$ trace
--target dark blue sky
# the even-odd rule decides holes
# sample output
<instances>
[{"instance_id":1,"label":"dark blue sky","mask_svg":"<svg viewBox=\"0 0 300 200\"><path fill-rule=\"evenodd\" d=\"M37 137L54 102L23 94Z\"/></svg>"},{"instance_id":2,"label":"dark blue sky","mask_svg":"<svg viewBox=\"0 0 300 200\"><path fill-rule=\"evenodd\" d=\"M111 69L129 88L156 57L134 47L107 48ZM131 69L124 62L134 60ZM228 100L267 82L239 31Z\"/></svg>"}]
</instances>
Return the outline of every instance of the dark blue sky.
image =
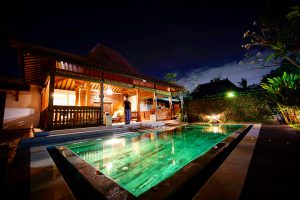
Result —
<instances>
[{"instance_id":1,"label":"dark blue sky","mask_svg":"<svg viewBox=\"0 0 300 200\"><path fill-rule=\"evenodd\" d=\"M138 1L134 3L111 1L97 1L93 3L86 1L75 2L53 1L24 2L20 1L7 3L2 3L4 23L1 27L19 38L29 42L35 43L85 56L98 42L120 51L140 72L160 78L167 72L178 72L180 77L185 73L200 67L207 68L224 64L242 58L245 52L241 50L242 35L258 17L263 7L261 1L221 1L203 0L192 3L185 1L152 1Z\"/></svg>"}]
</instances>

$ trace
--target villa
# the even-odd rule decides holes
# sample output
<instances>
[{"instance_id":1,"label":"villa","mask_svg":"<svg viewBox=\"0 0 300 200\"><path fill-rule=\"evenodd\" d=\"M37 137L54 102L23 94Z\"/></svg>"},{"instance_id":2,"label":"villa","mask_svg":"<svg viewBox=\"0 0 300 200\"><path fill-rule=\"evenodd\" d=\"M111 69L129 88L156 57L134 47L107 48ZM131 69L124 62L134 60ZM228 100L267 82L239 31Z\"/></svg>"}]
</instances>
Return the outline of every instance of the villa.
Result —
<instances>
[{"instance_id":1,"label":"villa","mask_svg":"<svg viewBox=\"0 0 300 200\"><path fill-rule=\"evenodd\" d=\"M160 80L144 75L139 72L118 52L108 47L98 44L92 49L88 56L81 56L58 50L18 41L14 39L10 45L17 53L18 61L21 66L24 83L30 86L28 91L17 91L13 90L7 93L5 105L3 128L9 128L9 124L13 124L15 129L17 124L21 124L19 128L28 128L39 127L44 130L62 129L69 128L84 127L104 125L105 121L104 116L108 114L112 116L112 122L123 122L123 97L127 94L132 104L132 119L138 121L159 121L172 119L180 109L180 101L172 101L172 96L184 88L180 86Z\"/></svg>"}]
</instances>

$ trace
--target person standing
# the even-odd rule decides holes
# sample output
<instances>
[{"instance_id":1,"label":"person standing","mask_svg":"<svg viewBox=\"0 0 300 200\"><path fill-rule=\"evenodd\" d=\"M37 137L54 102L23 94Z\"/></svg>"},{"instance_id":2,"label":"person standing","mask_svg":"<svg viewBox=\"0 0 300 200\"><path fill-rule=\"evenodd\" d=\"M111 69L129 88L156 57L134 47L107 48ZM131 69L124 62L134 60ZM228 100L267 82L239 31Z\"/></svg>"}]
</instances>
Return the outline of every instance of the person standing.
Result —
<instances>
[{"instance_id":1,"label":"person standing","mask_svg":"<svg viewBox=\"0 0 300 200\"><path fill-rule=\"evenodd\" d=\"M131 103L128 98L130 97L126 94L125 96L124 105L124 110L125 120L125 124L130 124L131 118Z\"/></svg>"}]
</instances>

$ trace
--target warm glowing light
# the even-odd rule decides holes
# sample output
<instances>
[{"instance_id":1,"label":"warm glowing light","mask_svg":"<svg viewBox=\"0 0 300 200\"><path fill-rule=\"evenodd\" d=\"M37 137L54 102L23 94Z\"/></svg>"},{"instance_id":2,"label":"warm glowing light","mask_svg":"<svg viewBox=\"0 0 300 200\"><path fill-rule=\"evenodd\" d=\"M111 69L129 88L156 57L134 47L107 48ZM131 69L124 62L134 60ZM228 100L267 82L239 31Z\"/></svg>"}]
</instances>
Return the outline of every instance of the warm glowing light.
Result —
<instances>
[{"instance_id":1,"label":"warm glowing light","mask_svg":"<svg viewBox=\"0 0 300 200\"><path fill-rule=\"evenodd\" d=\"M53 94L53 104L56 105L62 105L75 106L75 98L76 100L75 92L63 90L55 89L54 93Z\"/></svg>"},{"instance_id":2,"label":"warm glowing light","mask_svg":"<svg viewBox=\"0 0 300 200\"><path fill-rule=\"evenodd\" d=\"M232 98L235 97L235 93L232 91L230 91L226 93L226 95L228 98Z\"/></svg>"},{"instance_id":3,"label":"warm glowing light","mask_svg":"<svg viewBox=\"0 0 300 200\"><path fill-rule=\"evenodd\" d=\"M211 125L207 127L206 130L208 132L212 132L217 134L221 134L226 133L225 129L221 126L216 124L209 124Z\"/></svg>"},{"instance_id":4,"label":"warm glowing light","mask_svg":"<svg viewBox=\"0 0 300 200\"><path fill-rule=\"evenodd\" d=\"M68 103L67 98L67 94L60 94L54 93L53 96L54 97L53 104L56 105L67 105Z\"/></svg>"},{"instance_id":5,"label":"warm glowing light","mask_svg":"<svg viewBox=\"0 0 300 200\"><path fill-rule=\"evenodd\" d=\"M220 126L213 126L213 132L215 133L219 133L220 132L219 127Z\"/></svg>"},{"instance_id":6,"label":"warm glowing light","mask_svg":"<svg viewBox=\"0 0 300 200\"><path fill-rule=\"evenodd\" d=\"M107 169L107 173L110 174L111 168L112 170L113 165L110 161L108 164L107 162L106 169Z\"/></svg>"},{"instance_id":7,"label":"warm glowing light","mask_svg":"<svg viewBox=\"0 0 300 200\"><path fill-rule=\"evenodd\" d=\"M112 163L108 163L106 166L107 170L111 170L113 166L113 164Z\"/></svg>"},{"instance_id":8,"label":"warm glowing light","mask_svg":"<svg viewBox=\"0 0 300 200\"><path fill-rule=\"evenodd\" d=\"M170 153L175 154L174 141L172 139L172 152Z\"/></svg>"},{"instance_id":9,"label":"warm glowing light","mask_svg":"<svg viewBox=\"0 0 300 200\"><path fill-rule=\"evenodd\" d=\"M109 87L106 91L107 96L108 95L112 95L113 93L112 89L110 88Z\"/></svg>"},{"instance_id":10,"label":"warm glowing light","mask_svg":"<svg viewBox=\"0 0 300 200\"><path fill-rule=\"evenodd\" d=\"M172 164L175 165L176 163L174 159L172 159Z\"/></svg>"},{"instance_id":11,"label":"warm glowing light","mask_svg":"<svg viewBox=\"0 0 300 200\"><path fill-rule=\"evenodd\" d=\"M218 117L217 115L213 115L212 114L211 119L215 120L219 118Z\"/></svg>"},{"instance_id":12,"label":"warm glowing light","mask_svg":"<svg viewBox=\"0 0 300 200\"><path fill-rule=\"evenodd\" d=\"M124 138L118 138L120 139L116 138L112 138L112 139L105 141L105 144L112 145L116 145L125 146L125 142Z\"/></svg>"},{"instance_id":13,"label":"warm glowing light","mask_svg":"<svg viewBox=\"0 0 300 200\"><path fill-rule=\"evenodd\" d=\"M220 118L220 114L217 115L213 114L210 116L209 115L210 122L213 123L218 123Z\"/></svg>"}]
</instances>

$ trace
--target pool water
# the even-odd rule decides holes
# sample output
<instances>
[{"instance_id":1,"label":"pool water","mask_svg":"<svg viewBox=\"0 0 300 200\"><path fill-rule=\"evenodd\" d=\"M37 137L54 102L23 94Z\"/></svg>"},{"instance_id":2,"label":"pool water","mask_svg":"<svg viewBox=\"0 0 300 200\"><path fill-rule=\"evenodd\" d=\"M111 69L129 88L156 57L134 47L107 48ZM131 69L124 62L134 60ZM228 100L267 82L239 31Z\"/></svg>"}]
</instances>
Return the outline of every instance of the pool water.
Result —
<instances>
[{"instance_id":1,"label":"pool water","mask_svg":"<svg viewBox=\"0 0 300 200\"><path fill-rule=\"evenodd\" d=\"M190 125L179 127L170 131L147 131L136 133L132 133L117 137L106 139L97 139L90 141L77 143L66 146L86 161L122 187L137 197L138 196L167 178L198 157L206 152L224 139L232 133L244 125L214 125L208 124L206 125Z\"/></svg>"}]
</instances>

